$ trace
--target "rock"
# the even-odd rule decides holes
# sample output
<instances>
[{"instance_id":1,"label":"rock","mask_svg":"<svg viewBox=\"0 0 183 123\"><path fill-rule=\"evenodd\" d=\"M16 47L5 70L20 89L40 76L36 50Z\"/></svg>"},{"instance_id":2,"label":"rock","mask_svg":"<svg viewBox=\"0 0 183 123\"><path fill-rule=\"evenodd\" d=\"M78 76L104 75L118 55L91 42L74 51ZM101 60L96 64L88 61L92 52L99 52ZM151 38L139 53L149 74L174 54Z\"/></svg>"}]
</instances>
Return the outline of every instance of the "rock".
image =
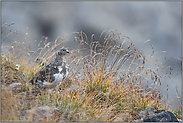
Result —
<instances>
[{"instance_id":1,"label":"rock","mask_svg":"<svg viewBox=\"0 0 183 123\"><path fill-rule=\"evenodd\" d=\"M168 111L162 111L159 113L158 114L154 108L149 108L151 109L148 109L144 111L140 112L140 117L142 118L134 121L137 122L182 122L182 120L178 119L172 112Z\"/></svg>"},{"instance_id":2,"label":"rock","mask_svg":"<svg viewBox=\"0 0 183 123\"><path fill-rule=\"evenodd\" d=\"M29 110L25 110L21 112L22 114L22 120L27 121L45 121L47 117L52 117L54 112L58 110L60 110L55 106L50 106L52 107L44 106L43 107L39 107Z\"/></svg>"},{"instance_id":3,"label":"rock","mask_svg":"<svg viewBox=\"0 0 183 123\"><path fill-rule=\"evenodd\" d=\"M15 91L21 90L22 83L14 83L10 84L7 88L6 86L6 90L11 90L9 89L17 90Z\"/></svg>"},{"instance_id":4,"label":"rock","mask_svg":"<svg viewBox=\"0 0 183 123\"><path fill-rule=\"evenodd\" d=\"M21 83L13 83L9 85L8 88L8 89L15 88L22 85Z\"/></svg>"},{"instance_id":5,"label":"rock","mask_svg":"<svg viewBox=\"0 0 183 123\"><path fill-rule=\"evenodd\" d=\"M143 121L146 122L179 122L176 117L173 113L169 111L166 111L164 112L152 114L146 117Z\"/></svg>"}]
</instances>

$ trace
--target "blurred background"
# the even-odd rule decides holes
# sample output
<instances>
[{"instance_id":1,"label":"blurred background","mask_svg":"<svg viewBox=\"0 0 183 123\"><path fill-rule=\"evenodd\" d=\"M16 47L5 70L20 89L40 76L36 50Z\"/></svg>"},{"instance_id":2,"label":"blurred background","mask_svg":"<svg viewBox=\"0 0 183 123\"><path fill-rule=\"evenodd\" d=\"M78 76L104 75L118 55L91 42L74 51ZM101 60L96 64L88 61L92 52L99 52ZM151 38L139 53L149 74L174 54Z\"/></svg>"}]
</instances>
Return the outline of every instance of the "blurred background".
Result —
<instances>
[{"instance_id":1,"label":"blurred background","mask_svg":"<svg viewBox=\"0 0 183 123\"><path fill-rule=\"evenodd\" d=\"M168 90L163 91L162 95L166 96L168 93L168 99L164 101L170 101L175 109L178 107L179 103L177 91L181 94L181 61L175 58L181 58L181 1L136 1L106 1L102 2L97 1L67 2L15 2L1 1L1 25L6 23L7 25L15 23L7 29L3 31L2 35L1 40L6 39L2 44L2 52L6 49L5 45L6 46L15 41L20 42L25 42L28 35L29 36L29 40L33 49L31 50L36 50L37 42L41 41L43 36L48 37L48 42L53 42L58 37L65 37L75 32L81 31L86 33L90 40L92 34L95 34L95 37L98 38L102 32L107 29L113 29L122 34L131 38L136 47L143 51L147 55L152 55L152 50L150 44L145 44L141 46L145 41L150 40L154 48L154 52L161 51L166 51L167 53L166 59L172 59L166 66L173 66L172 57L174 57L175 66L171 74L172 79L177 73L177 76L169 83L165 79L162 83L162 87L167 87L166 83L168 86ZM164 54L159 54L156 58L162 63L166 62ZM78 48L70 42L66 42L64 45L70 49ZM7 37L6 37L11 31L17 31L17 34L14 33ZM1 32L4 28L3 26Z\"/></svg>"}]
</instances>

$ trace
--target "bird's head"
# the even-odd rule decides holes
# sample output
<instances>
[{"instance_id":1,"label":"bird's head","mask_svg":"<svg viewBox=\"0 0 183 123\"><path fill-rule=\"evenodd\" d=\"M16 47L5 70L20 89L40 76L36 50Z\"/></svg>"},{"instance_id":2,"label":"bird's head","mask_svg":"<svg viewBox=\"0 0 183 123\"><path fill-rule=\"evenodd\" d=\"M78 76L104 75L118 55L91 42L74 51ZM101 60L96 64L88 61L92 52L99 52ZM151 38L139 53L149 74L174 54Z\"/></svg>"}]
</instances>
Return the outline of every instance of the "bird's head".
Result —
<instances>
[{"instance_id":1,"label":"bird's head","mask_svg":"<svg viewBox=\"0 0 183 123\"><path fill-rule=\"evenodd\" d=\"M58 53L58 55L64 56L65 55L70 52L66 49L62 48L61 48Z\"/></svg>"}]
</instances>

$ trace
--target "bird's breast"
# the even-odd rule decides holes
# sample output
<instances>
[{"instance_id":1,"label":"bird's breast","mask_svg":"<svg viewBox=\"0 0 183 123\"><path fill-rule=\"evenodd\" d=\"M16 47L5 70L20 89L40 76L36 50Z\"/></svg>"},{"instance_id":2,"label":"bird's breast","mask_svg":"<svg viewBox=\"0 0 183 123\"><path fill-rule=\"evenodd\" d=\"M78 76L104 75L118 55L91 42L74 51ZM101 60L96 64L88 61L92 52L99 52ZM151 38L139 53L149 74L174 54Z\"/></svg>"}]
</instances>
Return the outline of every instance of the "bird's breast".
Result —
<instances>
[{"instance_id":1,"label":"bird's breast","mask_svg":"<svg viewBox=\"0 0 183 123\"><path fill-rule=\"evenodd\" d=\"M58 82L63 80L64 78L64 74L59 72L59 73L54 74L53 76L55 77L55 81L59 81Z\"/></svg>"}]
</instances>

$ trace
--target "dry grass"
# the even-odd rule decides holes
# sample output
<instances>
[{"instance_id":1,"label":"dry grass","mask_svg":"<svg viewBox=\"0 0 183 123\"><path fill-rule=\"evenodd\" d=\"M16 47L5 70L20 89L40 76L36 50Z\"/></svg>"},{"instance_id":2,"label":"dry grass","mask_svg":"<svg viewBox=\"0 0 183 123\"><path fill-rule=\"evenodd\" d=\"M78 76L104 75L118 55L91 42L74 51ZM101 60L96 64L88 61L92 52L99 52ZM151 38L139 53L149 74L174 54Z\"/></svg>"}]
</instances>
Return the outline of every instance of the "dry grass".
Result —
<instances>
[{"instance_id":1,"label":"dry grass","mask_svg":"<svg viewBox=\"0 0 183 123\"><path fill-rule=\"evenodd\" d=\"M27 37L27 42L22 43L14 42L8 50L1 57L1 121L39 121L30 115L30 119L22 118L22 111L42 106L58 106L59 110L52 116L45 117L40 121L51 122L65 121L68 122L81 121L100 122L130 122L139 118L139 112L149 108L168 109L167 105L163 105L163 97L159 97L161 92L159 89L163 77L156 72L159 70L164 69L164 64L155 60L152 56L148 57L142 52L135 47L130 38L111 30L101 33L99 40L94 40L96 36L92 35L89 43L87 36L84 32L76 32L68 38L59 38L54 41L56 42L47 42L46 38L38 44L38 51L32 52L29 39ZM51 62L57 50L62 47L62 43L69 40L77 42L79 44L77 50L71 50L71 54L66 57L67 61L70 66L69 72L69 76L60 86L60 93L55 92L43 94L39 96L35 96L36 87L26 83L28 82L41 67L42 66L34 63L35 59L39 57L44 57L46 62ZM8 90L7 86L13 83L22 83L21 89ZM159 66L154 69L148 68L147 64L152 61ZM181 111L182 107L179 107L174 113L181 119ZM17 71L16 64L21 65ZM152 52L154 47L151 44Z\"/></svg>"}]
</instances>

